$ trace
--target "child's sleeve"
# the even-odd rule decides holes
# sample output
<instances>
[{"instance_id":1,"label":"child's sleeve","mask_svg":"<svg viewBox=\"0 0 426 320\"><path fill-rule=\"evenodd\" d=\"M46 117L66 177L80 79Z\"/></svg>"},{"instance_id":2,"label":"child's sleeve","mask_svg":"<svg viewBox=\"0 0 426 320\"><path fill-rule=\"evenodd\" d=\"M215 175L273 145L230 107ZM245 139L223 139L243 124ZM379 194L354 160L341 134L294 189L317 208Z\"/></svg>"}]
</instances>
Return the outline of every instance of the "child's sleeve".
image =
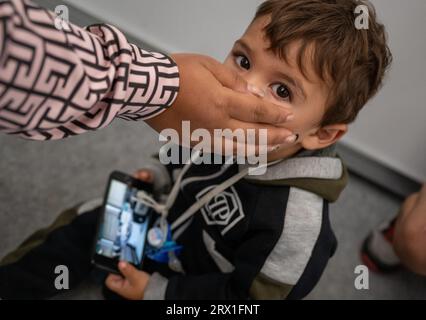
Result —
<instances>
[{"instance_id":1,"label":"child's sleeve","mask_svg":"<svg viewBox=\"0 0 426 320\"><path fill-rule=\"evenodd\" d=\"M290 187L286 204L284 220L279 237L252 283L250 289L250 297L254 299L301 299L308 295L317 284L337 246L337 241L330 224L328 202L318 195L295 187Z\"/></svg>"},{"instance_id":2,"label":"child's sleeve","mask_svg":"<svg viewBox=\"0 0 426 320\"><path fill-rule=\"evenodd\" d=\"M61 27L54 14L28 1L20 0L9 0L0 3L0 131L11 134L17 134L27 138L39 140L59 139L104 127L111 123L116 117L134 121L153 117L159 114L174 102L179 88L179 77L177 65L167 56L159 53L147 52L128 42L124 34L114 27L106 24L94 25L84 29L70 23Z\"/></svg>"},{"instance_id":3,"label":"child's sleeve","mask_svg":"<svg viewBox=\"0 0 426 320\"><path fill-rule=\"evenodd\" d=\"M253 299L266 300L280 300L284 299L295 300L303 299L312 291L319 281L327 265L329 260L335 252L337 245L334 235L326 234L324 230L328 227L324 227L313 247L307 247L305 253L310 255L304 262L299 260L301 255L294 252L294 256L290 255L283 258L282 264L276 265L275 273L263 268L256 277L253 282L250 289L250 295Z\"/></svg>"}]
</instances>

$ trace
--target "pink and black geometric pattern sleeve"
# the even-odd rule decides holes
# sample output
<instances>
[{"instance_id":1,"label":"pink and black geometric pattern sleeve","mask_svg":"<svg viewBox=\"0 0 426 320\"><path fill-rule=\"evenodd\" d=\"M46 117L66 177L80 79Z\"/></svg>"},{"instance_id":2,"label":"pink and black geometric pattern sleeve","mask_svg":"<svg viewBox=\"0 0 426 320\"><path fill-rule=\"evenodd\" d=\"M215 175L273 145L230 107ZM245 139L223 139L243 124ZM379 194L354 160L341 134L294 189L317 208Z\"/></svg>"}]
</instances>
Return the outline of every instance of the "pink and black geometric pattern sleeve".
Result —
<instances>
[{"instance_id":1,"label":"pink and black geometric pattern sleeve","mask_svg":"<svg viewBox=\"0 0 426 320\"><path fill-rule=\"evenodd\" d=\"M179 75L177 66L168 56L158 53L147 52L128 42L122 32L110 25L94 25L84 29L69 23L69 28L60 30L55 28L55 15L29 1L19 0L0 2L0 131L38 140L59 139L108 126L116 117L128 120L143 120L156 116L172 104L177 96L179 88Z\"/></svg>"}]
</instances>

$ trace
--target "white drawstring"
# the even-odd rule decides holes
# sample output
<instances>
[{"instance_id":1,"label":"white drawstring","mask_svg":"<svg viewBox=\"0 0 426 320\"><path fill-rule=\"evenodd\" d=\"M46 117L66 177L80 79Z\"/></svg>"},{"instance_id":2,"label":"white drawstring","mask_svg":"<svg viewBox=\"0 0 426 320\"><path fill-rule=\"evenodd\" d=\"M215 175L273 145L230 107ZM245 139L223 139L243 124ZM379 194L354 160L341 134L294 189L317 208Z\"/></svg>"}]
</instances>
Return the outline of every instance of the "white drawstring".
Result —
<instances>
[{"instance_id":1,"label":"white drawstring","mask_svg":"<svg viewBox=\"0 0 426 320\"><path fill-rule=\"evenodd\" d=\"M153 209L160 214L162 218L166 218L168 215L170 209L175 201L178 194L182 179L190 167L192 163L200 156L201 151L199 150L193 154L189 162L185 164L185 165L179 174L171 190L165 203L159 203L149 194L142 190L138 191L136 195L136 199L135 200L140 202L145 205Z\"/></svg>"},{"instance_id":2,"label":"white drawstring","mask_svg":"<svg viewBox=\"0 0 426 320\"><path fill-rule=\"evenodd\" d=\"M146 193L147 192L140 190L142 191L138 191L135 200L153 209L161 215L166 217L168 210L165 204L159 203L150 195Z\"/></svg>"},{"instance_id":3,"label":"white drawstring","mask_svg":"<svg viewBox=\"0 0 426 320\"><path fill-rule=\"evenodd\" d=\"M201 150L197 150L191 157L189 163L185 164L176 181L165 203L158 203L153 197L142 190L137 192L136 200L153 209L161 215L159 222L161 230L163 231L163 242L167 238L168 226L166 219L170 209L174 203L179 191L183 176L186 174L192 163L196 161L196 159L200 157ZM218 194L225 190L247 175L249 171L248 165L246 168L214 188L194 203L172 223L171 228L172 232L186 221L213 198ZM269 164L265 164L256 168L256 170L261 169Z\"/></svg>"},{"instance_id":4,"label":"white drawstring","mask_svg":"<svg viewBox=\"0 0 426 320\"><path fill-rule=\"evenodd\" d=\"M139 202L151 208L160 214L160 218L156 221L155 225L161 229L163 238L161 243L163 243L167 240L168 232L168 224L166 219L168 215L170 209L175 201L178 194L182 179L190 167L192 163L200 156L201 151L199 150L192 155L190 160L183 168L179 174L165 203L159 203L149 194L143 190L138 191L134 200Z\"/></svg>"}]
</instances>

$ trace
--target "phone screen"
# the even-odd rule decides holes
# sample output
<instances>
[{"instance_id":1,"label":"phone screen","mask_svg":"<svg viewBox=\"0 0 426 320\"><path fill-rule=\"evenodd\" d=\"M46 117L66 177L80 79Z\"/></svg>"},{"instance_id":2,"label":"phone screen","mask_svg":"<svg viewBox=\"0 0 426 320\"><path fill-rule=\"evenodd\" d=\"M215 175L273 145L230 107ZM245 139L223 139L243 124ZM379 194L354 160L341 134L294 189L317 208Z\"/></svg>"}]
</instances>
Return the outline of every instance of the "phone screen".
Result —
<instances>
[{"instance_id":1,"label":"phone screen","mask_svg":"<svg viewBox=\"0 0 426 320\"><path fill-rule=\"evenodd\" d=\"M95 252L99 255L116 261L120 260L124 260L135 265L140 265L143 257L144 250L149 221L149 208L144 205L137 202L133 199L138 190L134 187L121 181L112 179L110 182L105 201L104 214L101 221L98 234L95 245Z\"/></svg>"}]
</instances>

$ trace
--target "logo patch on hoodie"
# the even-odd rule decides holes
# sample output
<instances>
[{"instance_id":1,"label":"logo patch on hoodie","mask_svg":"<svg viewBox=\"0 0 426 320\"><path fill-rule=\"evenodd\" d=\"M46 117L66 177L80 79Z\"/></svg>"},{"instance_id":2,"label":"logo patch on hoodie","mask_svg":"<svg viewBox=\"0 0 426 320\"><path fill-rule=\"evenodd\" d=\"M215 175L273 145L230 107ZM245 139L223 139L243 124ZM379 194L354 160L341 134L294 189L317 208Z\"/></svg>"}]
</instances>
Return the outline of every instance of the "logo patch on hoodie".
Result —
<instances>
[{"instance_id":1,"label":"logo patch on hoodie","mask_svg":"<svg viewBox=\"0 0 426 320\"><path fill-rule=\"evenodd\" d=\"M245 216L243 210L239 197L234 187L230 187L230 188L218 194L214 197L205 205L201 209L202 214L206 223L209 225L216 225L222 227L221 234L223 235L235 226ZM203 196L216 187L216 185L211 185L199 192L196 196L197 200L200 200Z\"/></svg>"}]
</instances>

